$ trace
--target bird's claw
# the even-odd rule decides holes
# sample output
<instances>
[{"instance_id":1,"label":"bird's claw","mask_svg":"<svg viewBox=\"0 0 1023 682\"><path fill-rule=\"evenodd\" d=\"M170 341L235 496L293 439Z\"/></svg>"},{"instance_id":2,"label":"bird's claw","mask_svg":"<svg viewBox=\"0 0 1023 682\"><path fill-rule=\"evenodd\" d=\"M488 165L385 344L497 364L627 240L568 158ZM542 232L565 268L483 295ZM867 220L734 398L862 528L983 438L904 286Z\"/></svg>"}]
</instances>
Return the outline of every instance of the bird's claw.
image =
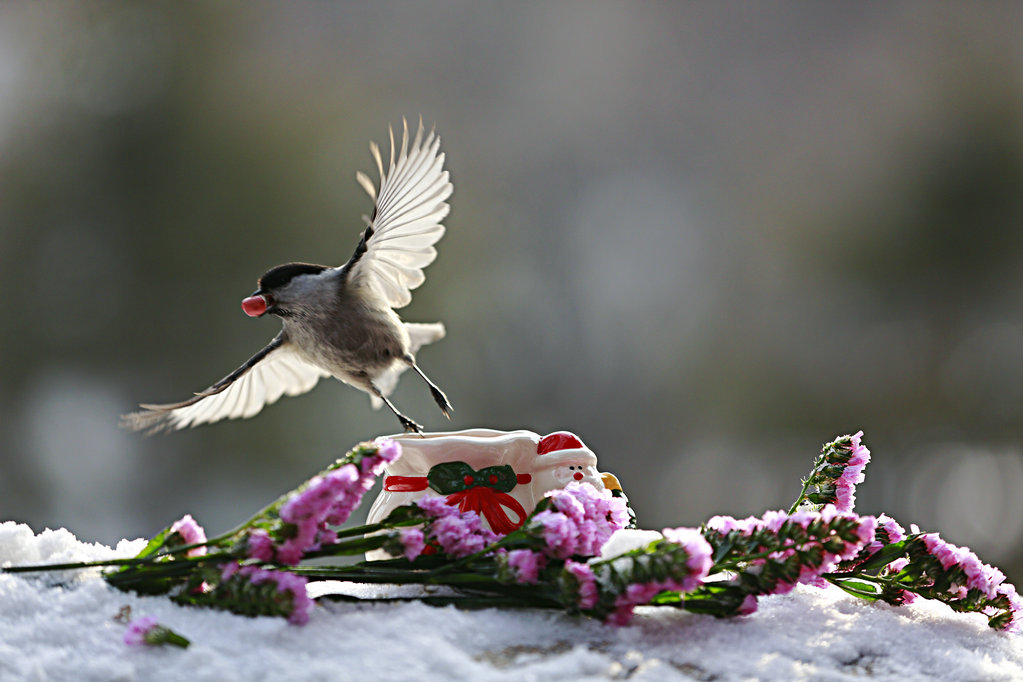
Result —
<instances>
[{"instance_id":1,"label":"bird's claw","mask_svg":"<svg viewBox=\"0 0 1023 682\"><path fill-rule=\"evenodd\" d=\"M406 417L399 415L399 419L403 427L405 433L415 433L421 435L423 434L423 426Z\"/></svg>"}]
</instances>

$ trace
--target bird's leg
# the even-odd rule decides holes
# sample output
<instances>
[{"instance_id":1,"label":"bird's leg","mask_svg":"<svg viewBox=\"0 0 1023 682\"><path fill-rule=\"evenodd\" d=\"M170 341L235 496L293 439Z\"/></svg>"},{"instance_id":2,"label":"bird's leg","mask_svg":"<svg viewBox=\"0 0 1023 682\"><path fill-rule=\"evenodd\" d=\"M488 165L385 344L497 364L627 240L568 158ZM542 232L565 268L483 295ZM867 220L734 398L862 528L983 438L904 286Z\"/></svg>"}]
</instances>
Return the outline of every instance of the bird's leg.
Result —
<instances>
[{"instance_id":1,"label":"bird's leg","mask_svg":"<svg viewBox=\"0 0 1023 682\"><path fill-rule=\"evenodd\" d=\"M394 413L399 420L405 433L413 432L422 435L423 431L423 427L397 410L391 401L370 381L370 388L374 395L382 400L387 407Z\"/></svg>"},{"instance_id":2,"label":"bird's leg","mask_svg":"<svg viewBox=\"0 0 1023 682\"><path fill-rule=\"evenodd\" d=\"M444 416L450 420L450 413L453 409L444 392L429 379L416 364L412 356L408 355L403 360L416 371L428 385L432 396Z\"/></svg>"}]
</instances>

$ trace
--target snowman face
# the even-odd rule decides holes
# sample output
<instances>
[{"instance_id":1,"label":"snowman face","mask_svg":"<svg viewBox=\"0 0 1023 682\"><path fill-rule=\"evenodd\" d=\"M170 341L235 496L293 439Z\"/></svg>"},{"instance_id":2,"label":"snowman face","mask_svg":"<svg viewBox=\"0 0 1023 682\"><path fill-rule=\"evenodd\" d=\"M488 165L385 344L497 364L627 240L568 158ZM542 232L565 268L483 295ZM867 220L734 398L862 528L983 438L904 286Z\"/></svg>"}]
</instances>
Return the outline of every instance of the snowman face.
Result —
<instances>
[{"instance_id":1,"label":"snowman face","mask_svg":"<svg viewBox=\"0 0 1023 682\"><path fill-rule=\"evenodd\" d=\"M563 487L572 482L587 482L599 489L603 487L600 476L595 466L578 464L555 467L552 471L553 477L559 487Z\"/></svg>"}]
</instances>

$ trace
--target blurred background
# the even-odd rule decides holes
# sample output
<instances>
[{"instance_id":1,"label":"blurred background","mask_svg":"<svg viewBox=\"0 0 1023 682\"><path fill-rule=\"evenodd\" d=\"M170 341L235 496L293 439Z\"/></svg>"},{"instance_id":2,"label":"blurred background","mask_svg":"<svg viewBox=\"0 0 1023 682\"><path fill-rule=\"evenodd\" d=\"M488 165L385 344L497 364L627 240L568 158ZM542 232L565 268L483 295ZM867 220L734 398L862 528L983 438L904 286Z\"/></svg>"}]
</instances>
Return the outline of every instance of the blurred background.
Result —
<instances>
[{"instance_id":1,"label":"blurred background","mask_svg":"<svg viewBox=\"0 0 1023 682\"><path fill-rule=\"evenodd\" d=\"M288 260L339 264L349 257L371 203L353 179L357 170L374 171L367 146L406 116L437 123L455 188L447 234L404 319L446 322L449 337L419 353L420 365L453 399L454 421L443 420L421 382L405 376L394 401L431 430L483 427L575 431L622 480L645 528L697 524L716 513L744 515L789 505L822 442L863 428L873 456L856 508L937 530L1023 581L1023 37L1023 3L506 3L454 0L423 3L124 2L2 3L0 16L0 519L70 529L82 539L105 542L150 535L188 511L212 532L225 531L362 440L398 430L392 414L371 411L367 396L329 380L301 398L285 399L254 418L146 439L117 429L118 416L141 402L179 401L231 371L278 332L278 321L247 319L238 305L265 269Z\"/></svg>"}]
</instances>

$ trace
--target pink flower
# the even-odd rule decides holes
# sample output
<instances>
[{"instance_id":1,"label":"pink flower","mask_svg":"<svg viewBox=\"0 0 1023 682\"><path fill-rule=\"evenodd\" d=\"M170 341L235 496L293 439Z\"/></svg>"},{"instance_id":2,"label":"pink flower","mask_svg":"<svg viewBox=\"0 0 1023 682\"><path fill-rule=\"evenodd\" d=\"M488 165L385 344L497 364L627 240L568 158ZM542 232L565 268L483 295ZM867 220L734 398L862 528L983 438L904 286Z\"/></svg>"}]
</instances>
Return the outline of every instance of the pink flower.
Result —
<instances>
[{"instance_id":1,"label":"pink flower","mask_svg":"<svg viewBox=\"0 0 1023 682\"><path fill-rule=\"evenodd\" d=\"M615 611L608 616L608 622L619 625L628 624L636 606L648 604L658 595L664 592L673 592L686 593L696 589L707 575L713 564L713 548L696 528L667 528L662 531L664 540L655 547L666 547L661 543L669 543L680 547L686 552L685 573L673 569L664 579L630 583L615 599ZM675 569L681 568L676 562Z\"/></svg>"},{"instance_id":2,"label":"pink flower","mask_svg":"<svg viewBox=\"0 0 1023 682\"><path fill-rule=\"evenodd\" d=\"M378 438L375 442L377 446L377 451L376 456L382 463L387 464L397 461L401 456L401 445L396 440L385 438Z\"/></svg>"},{"instance_id":3,"label":"pink flower","mask_svg":"<svg viewBox=\"0 0 1023 682\"><path fill-rule=\"evenodd\" d=\"M679 527L679 528L666 528L661 532L669 542L682 546L688 556L686 566L690 574L682 584L677 586L677 591L686 592L690 591L700 584L707 575L713 564L713 548L696 528Z\"/></svg>"},{"instance_id":4,"label":"pink flower","mask_svg":"<svg viewBox=\"0 0 1023 682\"><path fill-rule=\"evenodd\" d=\"M431 495L427 495L417 500L415 504L426 513L429 518L437 518L457 515L459 512L455 506L448 504L446 497Z\"/></svg>"},{"instance_id":5,"label":"pink flower","mask_svg":"<svg viewBox=\"0 0 1023 682\"><path fill-rule=\"evenodd\" d=\"M403 553L408 561L413 561L422 553L425 548L425 538L422 529L418 528L401 528L398 532L398 536L403 548Z\"/></svg>"},{"instance_id":6,"label":"pink flower","mask_svg":"<svg viewBox=\"0 0 1023 682\"><path fill-rule=\"evenodd\" d=\"M625 527L629 522L627 506L620 498L614 498L608 490L598 490L588 483L572 482L562 489L552 491L546 494L551 500L551 508L536 514L531 523L532 528L538 529L546 545L545 553L552 557L562 559L572 556L596 556L614 532Z\"/></svg>"},{"instance_id":7,"label":"pink flower","mask_svg":"<svg viewBox=\"0 0 1023 682\"><path fill-rule=\"evenodd\" d=\"M141 646L149 644L147 637L158 625L157 619L152 616L143 616L130 622L123 638L124 643L129 646Z\"/></svg>"},{"instance_id":8,"label":"pink flower","mask_svg":"<svg viewBox=\"0 0 1023 682\"><path fill-rule=\"evenodd\" d=\"M286 564L297 564L306 552L315 551L323 545L336 543L336 534L326 525L340 525L346 521L354 508L359 505L367 487L371 487L375 474L363 476L354 464L348 463L336 469L310 479L300 492L295 493L281 506L279 514L282 521L288 524L284 541L277 550L277 559ZM368 455L363 461L372 459Z\"/></svg>"},{"instance_id":9,"label":"pink flower","mask_svg":"<svg viewBox=\"0 0 1023 682\"><path fill-rule=\"evenodd\" d=\"M181 540L181 544L188 545L201 543L205 543L207 539L204 530L193 518L189 513L171 525L169 535L177 534ZM208 549L205 546L192 548L186 552L186 556L190 557L204 555Z\"/></svg>"},{"instance_id":10,"label":"pink flower","mask_svg":"<svg viewBox=\"0 0 1023 682\"><path fill-rule=\"evenodd\" d=\"M849 465L854 466L864 466L870 461L870 452L861 442L864 432L861 430L850 437L852 448L852 452L849 461Z\"/></svg>"},{"instance_id":11,"label":"pink flower","mask_svg":"<svg viewBox=\"0 0 1023 682\"><path fill-rule=\"evenodd\" d=\"M227 565L222 573L222 581L235 577L246 580L250 584L255 586L267 583L275 583L276 591L282 601L278 605L288 616L288 621L293 624L300 625L305 624L308 620L315 603L308 595L306 587L307 583L306 578L284 571L275 571L261 568L253 565L249 565L239 568L237 562Z\"/></svg>"},{"instance_id":12,"label":"pink flower","mask_svg":"<svg viewBox=\"0 0 1023 682\"><path fill-rule=\"evenodd\" d=\"M1004 582L1006 576L998 569L982 562L979 557L966 547L959 547L944 540L936 533L930 533L922 536L923 541L929 553L936 558L945 571L961 570L965 577L965 584L959 587L977 590L986 598L992 600L998 597L1000 587Z\"/></svg>"},{"instance_id":13,"label":"pink flower","mask_svg":"<svg viewBox=\"0 0 1023 682\"><path fill-rule=\"evenodd\" d=\"M588 564L568 560L565 563L565 571L571 575L576 581L578 586L578 600L577 604L578 608L584 610L593 608L598 604L599 592L597 586L595 577L592 570Z\"/></svg>"},{"instance_id":14,"label":"pink flower","mask_svg":"<svg viewBox=\"0 0 1023 682\"><path fill-rule=\"evenodd\" d=\"M835 493L835 506L842 511L851 511L855 504L855 488L842 478L836 482Z\"/></svg>"},{"instance_id":15,"label":"pink flower","mask_svg":"<svg viewBox=\"0 0 1023 682\"><path fill-rule=\"evenodd\" d=\"M747 594L737 611L737 615L749 615L757 611L758 605L757 597L752 594Z\"/></svg>"},{"instance_id":16,"label":"pink flower","mask_svg":"<svg viewBox=\"0 0 1023 682\"><path fill-rule=\"evenodd\" d=\"M532 525L540 527L542 537L546 546L545 553L554 558L564 559L576 554L576 540L578 528L571 518L561 513L550 510L546 510L534 515Z\"/></svg>"},{"instance_id":17,"label":"pink flower","mask_svg":"<svg viewBox=\"0 0 1023 682\"><path fill-rule=\"evenodd\" d=\"M269 562L273 560L274 554L274 543L265 529L254 529L249 532L247 539L247 556L265 562Z\"/></svg>"},{"instance_id":18,"label":"pink flower","mask_svg":"<svg viewBox=\"0 0 1023 682\"><path fill-rule=\"evenodd\" d=\"M876 517L870 516L858 516L859 524L857 530L857 536L861 544L865 545L872 542L875 538L878 525L878 521ZM854 514L851 518L857 518ZM857 553L860 548L856 547Z\"/></svg>"},{"instance_id":19,"label":"pink flower","mask_svg":"<svg viewBox=\"0 0 1023 682\"><path fill-rule=\"evenodd\" d=\"M123 639L124 643L129 646L150 646L171 645L183 648L187 648L190 644L188 640L170 629L158 624L155 618L151 616L145 616L132 621L128 626Z\"/></svg>"},{"instance_id":20,"label":"pink flower","mask_svg":"<svg viewBox=\"0 0 1023 682\"><path fill-rule=\"evenodd\" d=\"M507 559L508 564L513 570L517 582L522 583L532 584L537 582L540 570L546 564L546 560L544 556L527 549L518 549L508 552Z\"/></svg>"},{"instance_id":21,"label":"pink flower","mask_svg":"<svg viewBox=\"0 0 1023 682\"><path fill-rule=\"evenodd\" d=\"M855 503L855 486L865 480L863 470L870 459L870 451L860 443L864 432L860 431L850 437L852 450L839 478L835 482L836 507L839 512L851 512Z\"/></svg>"},{"instance_id":22,"label":"pink flower","mask_svg":"<svg viewBox=\"0 0 1023 682\"><path fill-rule=\"evenodd\" d=\"M615 611L610 614L607 619L608 623L621 626L626 625L630 622L636 606L648 604L654 597L670 588L659 582L637 583L629 585L623 593L616 597L615 604Z\"/></svg>"},{"instance_id":23,"label":"pink flower","mask_svg":"<svg viewBox=\"0 0 1023 682\"><path fill-rule=\"evenodd\" d=\"M998 588L998 592L999 596L1005 596L1009 603L1011 618L1002 628L1008 632L1019 633L1023 632L1023 600L1012 584L1002 583Z\"/></svg>"},{"instance_id":24,"label":"pink flower","mask_svg":"<svg viewBox=\"0 0 1023 682\"><path fill-rule=\"evenodd\" d=\"M546 496L551 498L554 509L564 514L574 521L579 522L585 518L586 514L586 509L581 501L575 493L580 492L580 484L571 483L564 489L558 489L548 492Z\"/></svg>"},{"instance_id":25,"label":"pink flower","mask_svg":"<svg viewBox=\"0 0 1023 682\"><path fill-rule=\"evenodd\" d=\"M866 545L865 549L866 555L871 555L880 550L883 546L896 543L906 539L906 534L905 529L892 518L884 514L882 514L876 517L876 521L875 538Z\"/></svg>"},{"instance_id":26,"label":"pink flower","mask_svg":"<svg viewBox=\"0 0 1023 682\"><path fill-rule=\"evenodd\" d=\"M303 577L287 572L277 572L277 592L289 594L291 598L291 612L288 618L289 624L302 625L308 622L311 613L316 603L309 597L306 588L307 580Z\"/></svg>"},{"instance_id":27,"label":"pink flower","mask_svg":"<svg viewBox=\"0 0 1023 682\"><path fill-rule=\"evenodd\" d=\"M758 524L760 528L768 529L776 534L784 524L790 520L790 516L786 512L779 510L766 511Z\"/></svg>"},{"instance_id":28,"label":"pink flower","mask_svg":"<svg viewBox=\"0 0 1023 682\"><path fill-rule=\"evenodd\" d=\"M929 553L937 559L943 568L948 569L959 562L959 548L945 541L936 533L929 533L921 537L924 543L927 548Z\"/></svg>"},{"instance_id":29,"label":"pink flower","mask_svg":"<svg viewBox=\"0 0 1023 682\"><path fill-rule=\"evenodd\" d=\"M461 558L481 551L488 545L496 541L497 537L493 532L483 526L479 516L476 512L467 511L437 518L430 523L427 529L427 533L431 539L437 543L445 554L455 558Z\"/></svg>"},{"instance_id":30,"label":"pink flower","mask_svg":"<svg viewBox=\"0 0 1023 682\"><path fill-rule=\"evenodd\" d=\"M883 531L887 536L889 544L899 542L907 538L905 529L892 518L884 514L877 516L878 531Z\"/></svg>"},{"instance_id":31,"label":"pink flower","mask_svg":"<svg viewBox=\"0 0 1023 682\"><path fill-rule=\"evenodd\" d=\"M713 530L723 535L725 535L733 530L737 529L737 520L730 516L718 515L710 518L705 524L708 529Z\"/></svg>"},{"instance_id":32,"label":"pink flower","mask_svg":"<svg viewBox=\"0 0 1023 682\"><path fill-rule=\"evenodd\" d=\"M555 508L569 515L574 520L590 520L596 523L602 535L610 536L612 532L626 527L630 520L627 505L623 499L614 497L610 490L598 490L589 483L571 482L565 488L549 492L547 496L552 498ZM570 498L582 506L582 512L579 516L578 507Z\"/></svg>"}]
</instances>

